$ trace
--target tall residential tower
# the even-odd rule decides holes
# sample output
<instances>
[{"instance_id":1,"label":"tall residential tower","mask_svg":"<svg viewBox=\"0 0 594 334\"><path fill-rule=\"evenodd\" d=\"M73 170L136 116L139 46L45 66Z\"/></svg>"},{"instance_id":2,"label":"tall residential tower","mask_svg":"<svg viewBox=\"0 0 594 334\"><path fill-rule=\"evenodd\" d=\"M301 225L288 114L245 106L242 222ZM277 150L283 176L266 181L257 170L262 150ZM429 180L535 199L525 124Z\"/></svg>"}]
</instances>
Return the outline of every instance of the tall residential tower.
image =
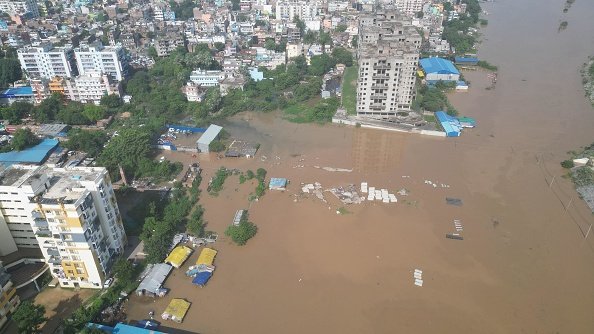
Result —
<instances>
[{"instance_id":1,"label":"tall residential tower","mask_svg":"<svg viewBox=\"0 0 594 334\"><path fill-rule=\"evenodd\" d=\"M31 166L13 165L0 172L0 238L0 256L15 251L18 247L32 247L37 244L50 268L51 273L63 287L100 288L109 274L113 263L122 252L127 241L115 196L107 170L100 167L52 168L45 166Z\"/></svg>"},{"instance_id":2,"label":"tall residential tower","mask_svg":"<svg viewBox=\"0 0 594 334\"><path fill-rule=\"evenodd\" d=\"M399 11L378 11L372 14L361 15L360 20L358 56L359 73L357 85L357 115L388 120L400 110L410 110L414 95L417 66L422 39L418 32Z\"/></svg>"}]
</instances>

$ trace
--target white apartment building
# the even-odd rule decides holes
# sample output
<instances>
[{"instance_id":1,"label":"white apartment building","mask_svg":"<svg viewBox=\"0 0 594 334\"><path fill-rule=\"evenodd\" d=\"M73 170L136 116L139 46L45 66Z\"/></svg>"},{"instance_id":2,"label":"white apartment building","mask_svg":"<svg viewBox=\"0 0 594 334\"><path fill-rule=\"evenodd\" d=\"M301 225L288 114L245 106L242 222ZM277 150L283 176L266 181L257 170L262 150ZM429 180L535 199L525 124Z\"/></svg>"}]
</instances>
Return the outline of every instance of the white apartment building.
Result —
<instances>
[{"instance_id":1,"label":"white apartment building","mask_svg":"<svg viewBox=\"0 0 594 334\"><path fill-rule=\"evenodd\" d=\"M219 85L220 81L224 80L226 76L223 71L215 70L205 70L197 69L199 70L192 71L190 77L190 81L200 85L203 87L211 87Z\"/></svg>"},{"instance_id":2,"label":"white apartment building","mask_svg":"<svg viewBox=\"0 0 594 334\"><path fill-rule=\"evenodd\" d=\"M359 42L358 54L359 74L357 84L357 112L359 116L379 118L388 120L400 110L409 110L415 96L415 81L420 48L422 39L410 22L402 18L399 12L378 12L374 15L365 15L360 17Z\"/></svg>"},{"instance_id":3,"label":"white apartment building","mask_svg":"<svg viewBox=\"0 0 594 334\"><path fill-rule=\"evenodd\" d=\"M13 165L0 172L1 195L2 205L9 205L13 207L9 213L6 209L2 210L3 221L0 223L2 243L1 248L4 252L17 241L10 242L11 238L15 239L15 232L5 233L15 214L20 222L27 220L31 228L25 233L28 237L32 234L36 239L53 276L58 279L61 287L101 288L104 281L108 276L112 265L117 256L122 253L127 240L114 192L106 168L97 167L51 168L46 166Z\"/></svg>"},{"instance_id":4,"label":"white apartment building","mask_svg":"<svg viewBox=\"0 0 594 334\"><path fill-rule=\"evenodd\" d=\"M203 98L205 97L206 91L202 86L191 81L189 81L182 89L184 94L185 94L188 101L193 102L202 102Z\"/></svg>"},{"instance_id":5,"label":"white apartment building","mask_svg":"<svg viewBox=\"0 0 594 334\"><path fill-rule=\"evenodd\" d=\"M122 81L128 74L128 69L129 65L128 60L123 48L121 46L109 47L102 46L101 43L97 43L90 46L83 46L74 50L78 69L80 75L85 75L91 73L101 72L110 76L117 81Z\"/></svg>"},{"instance_id":6,"label":"white apartment building","mask_svg":"<svg viewBox=\"0 0 594 334\"><path fill-rule=\"evenodd\" d=\"M37 2L34 0L0 0L0 12L4 12L12 15L17 14L22 15L28 13L34 18L39 17L39 12Z\"/></svg>"},{"instance_id":7,"label":"white apartment building","mask_svg":"<svg viewBox=\"0 0 594 334\"><path fill-rule=\"evenodd\" d=\"M317 1L309 1L301 0L297 1L285 0L281 0L276 3L276 19L279 20L285 19L284 20L292 21L296 17L302 20L309 20L313 19L317 16L320 11L322 7L321 3Z\"/></svg>"},{"instance_id":8,"label":"white apartment building","mask_svg":"<svg viewBox=\"0 0 594 334\"><path fill-rule=\"evenodd\" d=\"M46 44L38 46L21 48L17 50L18 57L23 71L29 79L50 79L57 76L64 77L72 77L78 74L74 57L74 53L71 47L63 47L55 48L50 44Z\"/></svg>"},{"instance_id":9,"label":"white apartment building","mask_svg":"<svg viewBox=\"0 0 594 334\"><path fill-rule=\"evenodd\" d=\"M407 15L412 16L416 14L417 12L421 11L423 6L424 0L395 0L395 4L397 9L401 11Z\"/></svg>"},{"instance_id":10,"label":"white apartment building","mask_svg":"<svg viewBox=\"0 0 594 334\"><path fill-rule=\"evenodd\" d=\"M121 94L118 83L114 83L109 76L101 73L89 73L86 75L81 75L74 79L74 87L75 91L73 92L74 100L83 103L89 103L100 104L101 98L105 95L117 94L119 97Z\"/></svg>"}]
</instances>

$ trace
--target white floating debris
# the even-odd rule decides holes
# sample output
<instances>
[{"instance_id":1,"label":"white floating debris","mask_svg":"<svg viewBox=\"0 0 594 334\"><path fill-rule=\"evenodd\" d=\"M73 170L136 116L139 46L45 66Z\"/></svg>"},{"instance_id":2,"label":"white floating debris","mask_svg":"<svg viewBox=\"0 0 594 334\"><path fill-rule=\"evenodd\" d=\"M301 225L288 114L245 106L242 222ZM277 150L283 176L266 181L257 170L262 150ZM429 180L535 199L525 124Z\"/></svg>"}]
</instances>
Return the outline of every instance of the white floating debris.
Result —
<instances>
[{"instance_id":1,"label":"white floating debris","mask_svg":"<svg viewBox=\"0 0 594 334\"><path fill-rule=\"evenodd\" d=\"M418 273L422 274L424 272L422 270L418 269L414 269L414 272L417 273Z\"/></svg>"},{"instance_id":2,"label":"white floating debris","mask_svg":"<svg viewBox=\"0 0 594 334\"><path fill-rule=\"evenodd\" d=\"M376 188L374 187L369 187L368 189L369 193L374 193Z\"/></svg>"},{"instance_id":3,"label":"white floating debris","mask_svg":"<svg viewBox=\"0 0 594 334\"><path fill-rule=\"evenodd\" d=\"M366 182L362 182L361 185L361 192L363 193L367 193L368 191L368 183Z\"/></svg>"},{"instance_id":4,"label":"white floating debris","mask_svg":"<svg viewBox=\"0 0 594 334\"><path fill-rule=\"evenodd\" d=\"M383 203L390 203L390 199L386 197L385 196L382 200Z\"/></svg>"},{"instance_id":5,"label":"white floating debris","mask_svg":"<svg viewBox=\"0 0 594 334\"><path fill-rule=\"evenodd\" d=\"M422 274L415 273L414 275L413 275L415 279L422 279Z\"/></svg>"},{"instance_id":6,"label":"white floating debris","mask_svg":"<svg viewBox=\"0 0 594 334\"><path fill-rule=\"evenodd\" d=\"M391 203L396 203L397 201L397 199L395 195L393 194L389 194L389 198Z\"/></svg>"},{"instance_id":7,"label":"white floating debris","mask_svg":"<svg viewBox=\"0 0 594 334\"><path fill-rule=\"evenodd\" d=\"M415 279L415 283L413 283L417 286L418 286L422 287L423 285L423 280L419 279Z\"/></svg>"}]
</instances>

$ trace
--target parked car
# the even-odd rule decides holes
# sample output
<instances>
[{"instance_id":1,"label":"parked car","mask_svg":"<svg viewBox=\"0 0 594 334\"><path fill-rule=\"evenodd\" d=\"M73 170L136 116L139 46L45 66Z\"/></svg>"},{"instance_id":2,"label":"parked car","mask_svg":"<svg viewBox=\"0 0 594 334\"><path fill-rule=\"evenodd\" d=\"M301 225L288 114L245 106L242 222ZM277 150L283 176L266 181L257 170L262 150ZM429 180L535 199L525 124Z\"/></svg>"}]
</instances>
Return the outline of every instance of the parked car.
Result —
<instances>
[{"instance_id":1,"label":"parked car","mask_svg":"<svg viewBox=\"0 0 594 334\"><path fill-rule=\"evenodd\" d=\"M109 278L104 282L103 287L105 289L109 288L113 282L115 280L111 277Z\"/></svg>"}]
</instances>

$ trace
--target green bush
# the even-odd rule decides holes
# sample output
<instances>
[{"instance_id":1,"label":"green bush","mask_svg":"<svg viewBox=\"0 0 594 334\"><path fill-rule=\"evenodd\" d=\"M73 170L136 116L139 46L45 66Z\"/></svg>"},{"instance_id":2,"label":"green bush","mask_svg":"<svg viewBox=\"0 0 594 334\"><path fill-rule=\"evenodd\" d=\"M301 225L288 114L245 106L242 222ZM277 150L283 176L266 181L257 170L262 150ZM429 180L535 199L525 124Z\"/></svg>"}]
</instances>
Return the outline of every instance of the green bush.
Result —
<instances>
[{"instance_id":1,"label":"green bush","mask_svg":"<svg viewBox=\"0 0 594 334\"><path fill-rule=\"evenodd\" d=\"M225 232L225 235L229 236L236 244L241 246L246 244L249 239L253 238L256 234L258 229L256 225L250 222L245 219L237 226L233 225L229 226Z\"/></svg>"},{"instance_id":2,"label":"green bush","mask_svg":"<svg viewBox=\"0 0 594 334\"><path fill-rule=\"evenodd\" d=\"M572 160L565 160L561 162L561 166L564 168L565 168L569 169L574 167L574 164Z\"/></svg>"},{"instance_id":3,"label":"green bush","mask_svg":"<svg viewBox=\"0 0 594 334\"><path fill-rule=\"evenodd\" d=\"M219 191L223 190L223 185L226 179L230 174L229 170L228 170L224 167L220 167L218 171L217 171L208 188L209 193L212 195L217 195Z\"/></svg>"}]
</instances>

